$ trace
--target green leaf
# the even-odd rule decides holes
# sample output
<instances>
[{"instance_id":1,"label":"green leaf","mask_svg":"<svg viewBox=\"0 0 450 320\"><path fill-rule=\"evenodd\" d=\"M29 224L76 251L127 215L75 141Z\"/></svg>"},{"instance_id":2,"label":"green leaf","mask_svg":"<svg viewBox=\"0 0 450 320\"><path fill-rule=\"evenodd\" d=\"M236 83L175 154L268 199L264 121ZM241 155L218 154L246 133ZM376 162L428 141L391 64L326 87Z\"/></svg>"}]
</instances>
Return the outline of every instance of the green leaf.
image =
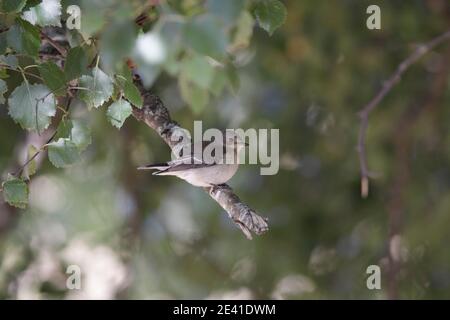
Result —
<instances>
[{"instance_id":1,"label":"green leaf","mask_svg":"<svg viewBox=\"0 0 450 320\"><path fill-rule=\"evenodd\" d=\"M1 32L0 35L0 54L4 54L6 51L8 45L7 42L7 32Z\"/></svg>"},{"instance_id":2,"label":"green leaf","mask_svg":"<svg viewBox=\"0 0 450 320\"><path fill-rule=\"evenodd\" d=\"M60 0L41 0L43 1L39 4L22 13L22 18L28 21L33 25L48 26L61 26L60 20L61 16L61 5Z\"/></svg>"},{"instance_id":3,"label":"green leaf","mask_svg":"<svg viewBox=\"0 0 450 320\"><path fill-rule=\"evenodd\" d=\"M232 92L237 93L238 89L239 91L240 83L239 75L238 73L234 67L229 66L226 70L226 73L229 86L232 91Z\"/></svg>"},{"instance_id":4,"label":"green leaf","mask_svg":"<svg viewBox=\"0 0 450 320\"><path fill-rule=\"evenodd\" d=\"M93 76L82 76L79 81L79 85L88 90L80 90L79 97L85 102L90 110L92 107L97 108L109 99L113 93L113 83L109 76L104 73L103 71L96 67L92 72Z\"/></svg>"},{"instance_id":5,"label":"green leaf","mask_svg":"<svg viewBox=\"0 0 450 320\"><path fill-rule=\"evenodd\" d=\"M69 138L71 134L71 131L73 127L72 121L70 120L64 120L62 119L59 124L57 128L57 131L54 140L58 140L60 138Z\"/></svg>"},{"instance_id":6,"label":"green leaf","mask_svg":"<svg viewBox=\"0 0 450 320\"><path fill-rule=\"evenodd\" d=\"M77 120L72 120L72 127L71 131L70 136L71 141L75 144L80 152L85 150L87 146L91 143L91 136L90 129L83 123Z\"/></svg>"},{"instance_id":7,"label":"green leaf","mask_svg":"<svg viewBox=\"0 0 450 320\"><path fill-rule=\"evenodd\" d=\"M121 60L130 55L136 40L136 28L134 22L126 20L128 21L114 22L107 26L102 34L100 45L100 53L102 64L106 71L114 71Z\"/></svg>"},{"instance_id":8,"label":"green leaf","mask_svg":"<svg viewBox=\"0 0 450 320\"><path fill-rule=\"evenodd\" d=\"M223 59L226 53L226 48L228 41L225 31L218 19L213 16L203 15L196 18L188 23L185 28L185 35L187 43L190 47L199 53L218 59Z\"/></svg>"},{"instance_id":9,"label":"green leaf","mask_svg":"<svg viewBox=\"0 0 450 320\"><path fill-rule=\"evenodd\" d=\"M240 0L209 0L206 2L206 6L209 12L217 16L222 19L227 23L231 23L235 21L239 15L246 1Z\"/></svg>"},{"instance_id":10,"label":"green leaf","mask_svg":"<svg viewBox=\"0 0 450 320\"><path fill-rule=\"evenodd\" d=\"M1 79L0 80L0 104L4 104L5 102L4 94L7 92L7 86L5 81Z\"/></svg>"},{"instance_id":11,"label":"green leaf","mask_svg":"<svg viewBox=\"0 0 450 320\"><path fill-rule=\"evenodd\" d=\"M4 12L12 13L16 13L21 11L25 5L26 4L26 0L3 0L1 6Z\"/></svg>"},{"instance_id":12,"label":"green leaf","mask_svg":"<svg viewBox=\"0 0 450 320\"><path fill-rule=\"evenodd\" d=\"M130 69L125 65L120 75L117 77L118 83L122 91L125 98L133 105L138 108L142 108L143 100L139 90L133 83L132 76Z\"/></svg>"},{"instance_id":13,"label":"green leaf","mask_svg":"<svg viewBox=\"0 0 450 320\"><path fill-rule=\"evenodd\" d=\"M39 30L34 26L27 21L17 18L15 25L11 26L7 33L7 38L8 46L10 47L19 53L23 53L28 54L32 56L37 56L40 44Z\"/></svg>"},{"instance_id":14,"label":"green leaf","mask_svg":"<svg viewBox=\"0 0 450 320\"><path fill-rule=\"evenodd\" d=\"M185 59L182 63L182 67L181 71L184 75L186 77L194 83L204 89L208 89L213 79L215 71L213 67L204 56L195 55L195 56Z\"/></svg>"},{"instance_id":15,"label":"green leaf","mask_svg":"<svg viewBox=\"0 0 450 320\"><path fill-rule=\"evenodd\" d=\"M227 75L225 71L223 70L219 70L216 72L210 87L210 91L216 96L220 95L224 88L227 83Z\"/></svg>"},{"instance_id":16,"label":"green leaf","mask_svg":"<svg viewBox=\"0 0 450 320\"><path fill-rule=\"evenodd\" d=\"M125 100L121 99L117 101L110 105L107 112L107 116L112 125L120 129L122 126L125 120L130 116L132 112L132 108L129 102Z\"/></svg>"},{"instance_id":17,"label":"green leaf","mask_svg":"<svg viewBox=\"0 0 450 320\"><path fill-rule=\"evenodd\" d=\"M48 156L50 161L55 167L60 168L66 167L76 162L80 159L78 147L73 142L68 139L61 138L56 141L48 144Z\"/></svg>"},{"instance_id":18,"label":"green leaf","mask_svg":"<svg viewBox=\"0 0 450 320\"><path fill-rule=\"evenodd\" d=\"M19 208L24 209L28 203L28 193L29 193L27 184L23 180L16 178L10 176L8 180L2 183L3 193L4 200L11 205Z\"/></svg>"},{"instance_id":19,"label":"green leaf","mask_svg":"<svg viewBox=\"0 0 450 320\"><path fill-rule=\"evenodd\" d=\"M36 159L32 159L28 164L26 168L28 177L29 177L35 174L37 170L37 168ZM27 159L31 159L38 151L38 149L32 145L31 144L28 148L27 153Z\"/></svg>"},{"instance_id":20,"label":"green leaf","mask_svg":"<svg viewBox=\"0 0 450 320\"><path fill-rule=\"evenodd\" d=\"M79 77L83 74L85 74L87 70L88 62L87 55L82 47L74 47L69 50L64 67L64 72L66 81L69 81Z\"/></svg>"},{"instance_id":21,"label":"green leaf","mask_svg":"<svg viewBox=\"0 0 450 320\"><path fill-rule=\"evenodd\" d=\"M28 82L24 82L14 90L8 100L9 108L9 113L14 120L21 125L23 129L33 130L40 132L47 128L50 123L51 118L56 114L56 105L54 97L46 86L39 84L30 85Z\"/></svg>"},{"instance_id":22,"label":"green leaf","mask_svg":"<svg viewBox=\"0 0 450 320\"><path fill-rule=\"evenodd\" d=\"M80 152L84 151L91 142L91 135L90 130L85 124L78 120L67 120L65 121L61 121L58 127L57 132L56 138L62 138L67 139L74 143Z\"/></svg>"},{"instance_id":23,"label":"green leaf","mask_svg":"<svg viewBox=\"0 0 450 320\"><path fill-rule=\"evenodd\" d=\"M234 34L233 39L231 46L231 51L235 51L249 46L250 42L253 32L254 20L251 14L247 11L243 11L240 16L237 23L236 30Z\"/></svg>"},{"instance_id":24,"label":"green leaf","mask_svg":"<svg viewBox=\"0 0 450 320\"><path fill-rule=\"evenodd\" d=\"M192 109L195 113L199 113L203 111L209 101L209 95L207 91L203 89L191 82L185 77L181 74L179 78L179 84L182 98Z\"/></svg>"},{"instance_id":25,"label":"green leaf","mask_svg":"<svg viewBox=\"0 0 450 320\"><path fill-rule=\"evenodd\" d=\"M143 102L142 96L141 95L137 87L130 81L126 80L127 81L124 81L123 89L123 93L126 99L137 108L142 108Z\"/></svg>"},{"instance_id":26,"label":"green leaf","mask_svg":"<svg viewBox=\"0 0 450 320\"><path fill-rule=\"evenodd\" d=\"M38 67L41 75L45 83L52 91L54 93L61 96L65 94L65 88L66 86L64 74L60 68L53 62L49 61L42 64Z\"/></svg>"},{"instance_id":27,"label":"green leaf","mask_svg":"<svg viewBox=\"0 0 450 320\"><path fill-rule=\"evenodd\" d=\"M286 20L287 12L286 8L283 3L277 0L266 0L264 1L258 2L254 12L255 15L260 27L267 31L271 36L276 29L280 27Z\"/></svg>"},{"instance_id":28,"label":"green leaf","mask_svg":"<svg viewBox=\"0 0 450 320\"><path fill-rule=\"evenodd\" d=\"M12 68L16 69L18 65L18 61L16 57L13 55L9 55L3 56L4 55L0 56L0 63L5 64Z\"/></svg>"}]
</instances>

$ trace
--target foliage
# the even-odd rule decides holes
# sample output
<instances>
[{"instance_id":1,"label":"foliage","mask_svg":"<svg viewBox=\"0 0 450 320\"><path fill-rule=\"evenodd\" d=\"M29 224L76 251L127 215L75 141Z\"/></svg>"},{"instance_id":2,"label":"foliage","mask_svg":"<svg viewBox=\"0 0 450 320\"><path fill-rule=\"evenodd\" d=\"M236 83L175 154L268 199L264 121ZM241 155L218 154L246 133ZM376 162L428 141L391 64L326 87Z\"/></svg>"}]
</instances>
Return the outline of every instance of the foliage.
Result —
<instances>
[{"instance_id":1,"label":"foliage","mask_svg":"<svg viewBox=\"0 0 450 320\"><path fill-rule=\"evenodd\" d=\"M448 251L450 216L450 131L449 43L443 44L412 65L369 118L367 153L372 176L368 199L361 199L357 139L359 127L358 111L382 88L384 82L415 49L448 29L449 1L384 1L380 0L314 1L283 0L287 14L285 23L270 36L264 28L264 10L255 10L262 1L210 1L206 0L126 1L63 0L61 10L61 27L33 25L21 15L43 2L35 0L0 0L0 164L2 179L0 202L0 299L96 298L101 299L219 298L308 299L386 299L395 284L400 299L450 299L450 258ZM193 121L202 119L204 128L280 128L280 172L274 176L260 176L258 166L242 164L230 183L241 199L270 220L270 231L265 235L248 242L229 222L225 213L201 191L169 177L156 177L136 171L136 166L169 160L169 150L157 135L140 122L127 118L118 131L115 127L127 115L119 100L138 108L142 101L125 61L133 61L152 92L161 97L178 123L191 130ZM45 93L52 92L56 115L42 115L39 127L19 115L20 122L11 118L9 101L15 88L26 88L24 76L30 88L46 87ZM88 109L89 99L97 101L96 91L80 90L79 78L88 79L92 90L97 88L96 67L106 75L113 91L101 106ZM65 30L67 5L78 4L82 10L81 30ZM66 290L67 265L78 264L82 271L82 290ZM381 6L382 30L366 29L367 6L375 4ZM381 290L368 290L366 268L371 265L381 266ZM216 38L201 29L205 44L189 32L203 23L222 26ZM389 261L392 254L399 260L396 282L390 278ZM41 30L66 50L65 58L40 35ZM226 39L225 53L211 57L201 52L222 48ZM53 159L61 168L56 168L48 159L49 144L56 150ZM108 117L108 109L119 102L119 116ZM140 26L133 21L143 12L149 13ZM19 111L41 100L17 106ZM206 74L191 73L196 65ZM19 175L20 166L34 157ZM401 226L393 236L392 223ZM22 129L22 123L34 129Z\"/></svg>"},{"instance_id":2,"label":"foliage","mask_svg":"<svg viewBox=\"0 0 450 320\"><path fill-rule=\"evenodd\" d=\"M142 98L132 79L130 70L126 66L126 57L131 57L143 71L144 82L149 88L163 71L179 79L181 95L196 113L206 107L211 93L220 94L231 81L230 69L236 56L236 50L230 50L237 42L241 49L249 45L253 23L249 11L252 4L242 1L225 1L209 0L203 5L199 4L190 9L183 8L178 0L174 5L163 3L159 6L147 6L143 0L137 8L132 4L121 3L114 22L107 20L106 14L112 3L98 4L95 21L83 20L81 30L65 30L70 39L68 48L62 48L58 44L50 43L58 53L52 57L44 55L40 35L46 32L48 26L61 27L64 9L60 0L44 0L38 3L33 1L3 2L0 22L6 36L6 46L0 51L3 70L14 71L22 75L24 81L19 85L9 81L8 76L0 80L1 101L8 95L9 115L24 129L40 133L46 130L56 115L58 102L69 96L71 100L83 101L88 110L106 105L106 114L112 125L120 129L131 113L131 104L138 108L142 107ZM81 158L79 145L69 137L60 137L59 128L57 138L46 145L50 162L57 168L70 166ZM260 18L261 26L271 33L284 22L285 8L279 1L269 1L268 6L277 6L278 10L264 10L264 18ZM137 15L149 13L153 15L151 20L139 28L133 20ZM82 12L90 14L90 4L83 3ZM263 4L256 2L257 17ZM34 69L35 73L30 74L25 71ZM87 131L82 131L81 135L88 135ZM69 117L67 110L63 117Z\"/></svg>"}]
</instances>

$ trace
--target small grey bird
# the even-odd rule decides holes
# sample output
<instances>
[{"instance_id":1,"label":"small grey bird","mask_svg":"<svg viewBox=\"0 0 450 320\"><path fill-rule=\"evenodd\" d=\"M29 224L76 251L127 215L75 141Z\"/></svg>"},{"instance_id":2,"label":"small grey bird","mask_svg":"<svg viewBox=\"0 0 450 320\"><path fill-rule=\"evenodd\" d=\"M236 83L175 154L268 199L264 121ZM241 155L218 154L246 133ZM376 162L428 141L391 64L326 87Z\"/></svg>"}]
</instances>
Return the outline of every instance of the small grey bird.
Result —
<instances>
[{"instance_id":1,"label":"small grey bird","mask_svg":"<svg viewBox=\"0 0 450 320\"><path fill-rule=\"evenodd\" d=\"M181 154L180 158L166 163L151 164L146 166L138 167L138 170L158 170L152 175L169 175L178 177L197 187L211 187L225 183L234 176L238 169L239 164L238 160L239 152L248 144L242 141L239 136L233 133L233 135L224 136L223 141L202 141L193 143L189 145L190 154L185 156ZM203 162L203 152L206 148L212 150L222 148L222 157L218 156L219 160ZM234 159L231 164L227 159ZM228 154L232 151L232 155Z\"/></svg>"}]
</instances>

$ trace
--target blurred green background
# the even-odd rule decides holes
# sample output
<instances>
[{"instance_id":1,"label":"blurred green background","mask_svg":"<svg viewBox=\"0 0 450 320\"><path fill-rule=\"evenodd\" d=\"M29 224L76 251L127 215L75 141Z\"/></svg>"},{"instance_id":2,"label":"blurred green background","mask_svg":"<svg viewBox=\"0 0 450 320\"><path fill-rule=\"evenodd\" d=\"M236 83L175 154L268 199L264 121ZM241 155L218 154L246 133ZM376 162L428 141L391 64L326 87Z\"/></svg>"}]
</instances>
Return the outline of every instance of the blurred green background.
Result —
<instances>
[{"instance_id":1,"label":"blurred green background","mask_svg":"<svg viewBox=\"0 0 450 320\"><path fill-rule=\"evenodd\" d=\"M16 211L2 202L0 206L0 299L97 298L101 299L218 298L333 299L450 298L450 256L448 247L450 230L450 87L449 83L450 46L446 43L431 52L412 67L370 117L367 141L369 166L375 174L367 200L360 197L359 161L356 146L359 123L357 113L376 93L401 62L420 44L446 31L450 26L450 3L446 0L372 1L349 0L335 1L293 1L283 1L288 11L286 23L271 36L259 28L254 28L250 45L236 56L239 89L212 96L204 109L193 113L180 96L177 78L162 72L151 89L167 104L173 118L183 126L191 130L194 120L203 120L203 127L242 128L280 128L280 172L274 176L260 176L258 165L243 165L230 183L241 199L260 214L269 218L270 228L268 233L249 242L229 219L224 211L202 191L174 178L154 176L135 170L139 164L168 160L169 150L152 130L130 117L120 131L112 127L101 109L88 113L93 140L81 162L66 170L53 168L45 158L38 173L30 181L30 208ZM0 172L6 172L24 160L21 149L39 138L28 135L10 119L5 106L0 106ZM67 290L65 286L67 265L78 264L82 271L82 290ZM372 3L381 7L382 30L368 30L366 9ZM370 265L381 266L381 291L366 288L366 268ZM80 102L71 112L84 118L85 108ZM389 237L390 229L398 220L399 236ZM395 258L396 270L390 269L389 256Z\"/></svg>"}]
</instances>

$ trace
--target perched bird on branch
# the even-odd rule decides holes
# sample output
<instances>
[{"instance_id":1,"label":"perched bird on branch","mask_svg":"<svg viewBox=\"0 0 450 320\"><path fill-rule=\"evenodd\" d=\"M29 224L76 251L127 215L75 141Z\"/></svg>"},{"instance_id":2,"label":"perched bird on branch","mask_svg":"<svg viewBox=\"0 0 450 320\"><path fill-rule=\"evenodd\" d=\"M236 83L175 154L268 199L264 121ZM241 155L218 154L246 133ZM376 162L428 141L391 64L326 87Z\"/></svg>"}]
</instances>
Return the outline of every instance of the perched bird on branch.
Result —
<instances>
[{"instance_id":1,"label":"perched bird on branch","mask_svg":"<svg viewBox=\"0 0 450 320\"><path fill-rule=\"evenodd\" d=\"M180 152L177 159L164 163L152 164L144 166L138 168L138 170L158 170L152 175L169 175L178 177L197 187L212 187L223 184L233 177L237 171L239 166L239 153L247 144L235 132L231 133L223 134L223 138L210 141L202 141L180 145Z\"/></svg>"}]
</instances>

